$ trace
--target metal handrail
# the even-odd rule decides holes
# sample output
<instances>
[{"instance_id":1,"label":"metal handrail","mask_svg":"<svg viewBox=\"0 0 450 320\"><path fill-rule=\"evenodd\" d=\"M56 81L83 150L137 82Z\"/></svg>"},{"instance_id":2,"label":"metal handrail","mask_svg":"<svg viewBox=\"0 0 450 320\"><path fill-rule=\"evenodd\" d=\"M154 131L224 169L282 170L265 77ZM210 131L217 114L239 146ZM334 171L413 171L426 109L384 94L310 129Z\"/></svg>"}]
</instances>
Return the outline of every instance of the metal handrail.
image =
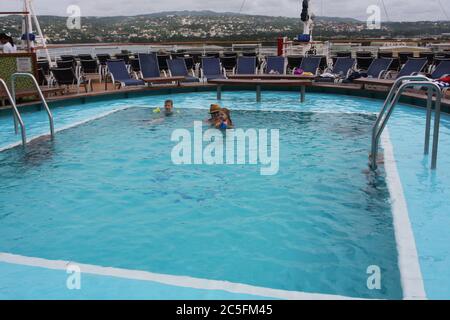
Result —
<instances>
[{"instance_id":1,"label":"metal handrail","mask_svg":"<svg viewBox=\"0 0 450 320\"><path fill-rule=\"evenodd\" d=\"M428 154L429 150L429 144L431 125L431 121L433 90L436 95L435 106L435 119L433 137L432 157L431 164L431 169L436 169L439 134L440 116L440 111L442 96L441 88L436 84L432 82L427 78L423 77L416 77L412 79L398 79L395 84L398 88L394 97L392 99L391 91L373 128L371 155L371 161L370 166L374 171L377 167L377 157L379 141L381 135L391 115L401 96L406 89L416 86L427 87L428 91L427 98L427 110L425 136L424 154ZM408 81L405 83L401 83L406 80ZM384 114L388 111L385 117ZM381 127L379 125L381 121ZM425 79L426 81L421 81Z\"/></svg>"},{"instance_id":2,"label":"metal handrail","mask_svg":"<svg viewBox=\"0 0 450 320\"><path fill-rule=\"evenodd\" d=\"M31 78L36 88L42 103L43 104L46 111L49 119L50 129L51 138L53 139L54 137L54 125L53 116L50 110L43 94L36 79L32 74L28 73L14 73L11 78L12 85L11 87L11 91L14 102L15 104L15 81L17 77L26 77Z\"/></svg>"},{"instance_id":3,"label":"metal handrail","mask_svg":"<svg viewBox=\"0 0 450 320\"><path fill-rule=\"evenodd\" d=\"M13 113L15 131L16 135L18 130L17 126L17 122L19 123L21 128L22 144L24 147L26 144L26 132L24 123L18 110L15 101L12 96L7 86L6 82L2 79L0 79L0 83L3 87L10 102L12 107Z\"/></svg>"},{"instance_id":4,"label":"metal handrail","mask_svg":"<svg viewBox=\"0 0 450 320\"><path fill-rule=\"evenodd\" d=\"M388 106L392 101L397 91L399 86L404 82L402 81L420 81L429 79L424 76L420 75L415 75L417 76L406 76L398 78L394 83L391 88L389 93L379 114L373 127L372 136L372 147L374 144L374 137L378 128L379 124L381 121L386 111Z\"/></svg>"}]
</instances>

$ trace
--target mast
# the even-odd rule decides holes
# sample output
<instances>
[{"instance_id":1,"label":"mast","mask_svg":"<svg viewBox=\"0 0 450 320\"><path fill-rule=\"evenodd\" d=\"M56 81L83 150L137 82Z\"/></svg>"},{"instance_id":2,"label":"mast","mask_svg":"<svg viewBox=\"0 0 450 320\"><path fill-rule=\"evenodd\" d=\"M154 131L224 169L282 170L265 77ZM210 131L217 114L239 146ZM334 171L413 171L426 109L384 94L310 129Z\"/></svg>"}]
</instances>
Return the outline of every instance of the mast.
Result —
<instances>
[{"instance_id":1,"label":"mast","mask_svg":"<svg viewBox=\"0 0 450 320\"><path fill-rule=\"evenodd\" d=\"M29 34L33 34L33 22L34 22L38 35L41 40L41 48L45 51L46 57L50 65L52 65L51 58L47 47L46 40L44 36L38 20L35 11L34 6L32 0L24 0L24 11L30 13L23 18L22 28L22 33L26 35L26 39L29 46Z\"/></svg>"}]
</instances>

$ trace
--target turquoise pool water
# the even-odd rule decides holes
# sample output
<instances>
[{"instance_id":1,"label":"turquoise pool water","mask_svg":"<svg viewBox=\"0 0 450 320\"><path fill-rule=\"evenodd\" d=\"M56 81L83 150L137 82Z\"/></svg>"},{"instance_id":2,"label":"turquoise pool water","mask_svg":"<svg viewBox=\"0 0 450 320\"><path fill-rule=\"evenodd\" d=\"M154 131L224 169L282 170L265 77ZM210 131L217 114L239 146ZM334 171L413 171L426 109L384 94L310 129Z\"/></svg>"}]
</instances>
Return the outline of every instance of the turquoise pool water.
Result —
<instances>
[{"instance_id":1,"label":"turquoise pool water","mask_svg":"<svg viewBox=\"0 0 450 320\"><path fill-rule=\"evenodd\" d=\"M401 291L389 195L382 170L378 176L366 173L371 124L381 102L371 100L310 94L306 105L299 105L296 94L263 93L264 103L256 104L252 93L226 93L223 103L233 109L233 120L241 128L280 128L280 170L276 176L261 176L256 165L181 166L171 163L170 152L175 143L170 141L171 131L180 128L192 129L192 122L206 117L205 109L197 109L215 101L212 93L173 95L180 112L162 123L148 123L155 116L148 107L160 104L167 97L152 97L121 100L113 104L101 102L88 105L54 109L57 128L118 108L128 108L59 133L53 144L45 139L31 143L25 153L20 147L0 152L2 183L0 187L0 251L49 259L71 260L84 263L235 282L270 288L371 298L401 298ZM423 111L402 107L390 130L395 149L398 141L406 142L399 127L416 126L408 131L411 138L418 134L417 123L423 116ZM24 122L33 123L28 135L39 135L49 130L42 113L25 113ZM381 290L368 290L366 268L370 265L381 266L383 278ZM0 117L3 146L18 140L11 133L11 118ZM409 207L415 200L416 182L411 177L405 189ZM418 240L419 253L433 251L430 245ZM444 116L442 140L448 140L448 122ZM413 207L411 217L415 233L418 225ZM446 185L446 173L437 178L439 185ZM446 146L441 151L440 165L445 164ZM401 147L399 171L402 176L403 151ZM422 268L432 267L421 255ZM411 163L418 155L407 154ZM422 156L419 166L427 166Z\"/></svg>"}]
</instances>

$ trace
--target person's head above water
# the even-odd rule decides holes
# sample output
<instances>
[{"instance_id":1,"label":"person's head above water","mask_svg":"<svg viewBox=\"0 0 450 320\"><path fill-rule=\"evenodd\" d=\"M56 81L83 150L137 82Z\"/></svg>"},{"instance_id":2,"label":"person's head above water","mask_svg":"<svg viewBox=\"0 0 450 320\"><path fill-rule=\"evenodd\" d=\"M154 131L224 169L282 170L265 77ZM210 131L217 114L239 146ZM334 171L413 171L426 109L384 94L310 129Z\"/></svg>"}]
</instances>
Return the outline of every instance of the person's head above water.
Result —
<instances>
[{"instance_id":1,"label":"person's head above water","mask_svg":"<svg viewBox=\"0 0 450 320\"><path fill-rule=\"evenodd\" d=\"M221 109L220 105L216 104L211 104L209 114L210 112L211 118L211 120L213 120L217 119L221 110Z\"/></svg>"},{"instance_id":2,"label":"person's head above water","mask_svg":"<svg viewBox=\"0 0 450 320\"><path fill-rule=\"evenodd\" d=\"M222 108L219 114L220 117L222 121L227 121L229 125L232 125L231 114L230 110L226 108Z\"/></svg>"},{"instance_id":3,"label":"person's head above water","mask_svg":"<svg viewBox=\"0 0 450 320\"><path fill-rule=\"evenodd\" d=\"M164 104L164 110L166 115L171 115L173 112L173 100L166 100Z\"/></svg>"}]
</instances>

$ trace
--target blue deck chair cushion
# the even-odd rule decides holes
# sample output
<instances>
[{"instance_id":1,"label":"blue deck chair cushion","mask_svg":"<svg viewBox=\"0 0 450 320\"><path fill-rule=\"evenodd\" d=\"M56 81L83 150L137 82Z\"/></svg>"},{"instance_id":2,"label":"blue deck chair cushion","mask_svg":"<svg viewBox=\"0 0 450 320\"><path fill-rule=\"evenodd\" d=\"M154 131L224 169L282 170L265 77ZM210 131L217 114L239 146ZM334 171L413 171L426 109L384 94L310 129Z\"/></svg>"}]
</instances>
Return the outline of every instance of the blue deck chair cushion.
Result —
<instances>
[{"instance_id":1,"label":"blue deck chair cushion","mask_svg":"<svg viewBox=\"0 0 450 320\"><path fill-rule=\"evenodd\" d=\"M354 67L355 63L355 59L351 58L347 58L343 57L344 58L337 58L337 59L333 68L333 74L340 75L346 77L349 71L350 70Z\"/></svg>"},{"instance_id":2,"label":"blue deck chair cushion","mask_svg":"<svg viewBox=\"0 0 450 320\"><path fill-rule=\"evenodd\" d=\"M140 52L138 56L142 75L145 78L153 78L160 77L160 69L159 67L157 55L154 53L147 54L141 53Z\"/></svg>"},{"instance_id":3,"label":"blue deck chair cushion","mask_svg":"<svg viewBox=\"0 0 450 320\"><path fill-rule=\"evenodd\" d=\"M269 56L267 59L266 73L272 73L274 72L278 74L285 74L285 58L281 56Z\"/></svg>"},{"instance_id":4,"label":"blue deck chair cushion","mask_svg":"<svg viewBox=\"0 0 450 320\"><path fill-rule=\"evenodd\" d=\"M255 74L256 72L256 57L239 57L237 61L237 68L236 73L239 74Z\"/></svg>"},{"instance_id":5,"label":"blue deck chair cushion","mask_svg":"<svg viewBox=\"0 0 450 320\"><path fill-rule=\"evenodd\" d=\"M309 72L315 74L316 74L317 71L320 65L321 59L321 57L305 57L302 61L300 68L305 72Z\"/></svg>"},{"instance_id":6,"label":"blue deck chair cushion","mask_svg":"<svg viewBox=\"0 0 450 320\"><path fill-rule=\"evenodd\" d=\"M124 61L122 60L110 60L106 62L108 67L109 72L113 75L115 81L118 82L122 83L126 86L143 85L146 83L144 81L140 80L133 79L128 72L127 68Z\"/></svg>"},{"instance_id":7,"label":"blue deck chair cushion","mask_svg":"<svg viewBox=\"0 0 450 320\"><path fill-rule=\"evenodd\" d=\"M404 66L403 67L400 71L397 76L397 78L404 76L408 76L414 74L412 73L417 73L422 71L426 66L428 62L427 58L420 58L416 59L408 59Z\"/></svg>"},{"instance_id":8,"label":"blue deck chair cushion","mask_svg":"<svg viewBox=\"0 0 450 320\"><path fill-rule=\"evenodd\" d=\"M184 58L178 58L176 59L167 59L167 64L169 69L172 76L180 76L185 77L184 83L185 82L199 82L199 79L196 77L190 76L187 69Z\"/></svg>"},{"instance_id":9,"label":"blue deck chair cushion","mask_svg":"<svg viewBox=\"0 0 450 320\"><path fill-rule=\"evenodd\" d=\"M383 71L388 71L394 59L390 58L378 58L373 61L369 67L367 71L367 77L372 78L379 78L381 75Z\"/></svg>"},{"instance_id":10,"label":"blue deck chair cushion","mask_svg":"<svg viewBox=\"0 0 450 320\"><path fill-rule=\"evenodd\" d=\"M203 74L206 79L223 79L226 77L221 73L220 60L217 58L203 58L202 60L202 64Z\"/></svg>"},{"instance_id":11,"label":"blue deck chair cushion","mask_svg":"<svg viewBox=\"0 0 450 320\"><path fill-rule=\"evenodd\" d=\"M434 79L438 79L446 75L450 74L450 60L442 60L436 68L431 75L431 78Z\"/></svg>"}]
</instances>

